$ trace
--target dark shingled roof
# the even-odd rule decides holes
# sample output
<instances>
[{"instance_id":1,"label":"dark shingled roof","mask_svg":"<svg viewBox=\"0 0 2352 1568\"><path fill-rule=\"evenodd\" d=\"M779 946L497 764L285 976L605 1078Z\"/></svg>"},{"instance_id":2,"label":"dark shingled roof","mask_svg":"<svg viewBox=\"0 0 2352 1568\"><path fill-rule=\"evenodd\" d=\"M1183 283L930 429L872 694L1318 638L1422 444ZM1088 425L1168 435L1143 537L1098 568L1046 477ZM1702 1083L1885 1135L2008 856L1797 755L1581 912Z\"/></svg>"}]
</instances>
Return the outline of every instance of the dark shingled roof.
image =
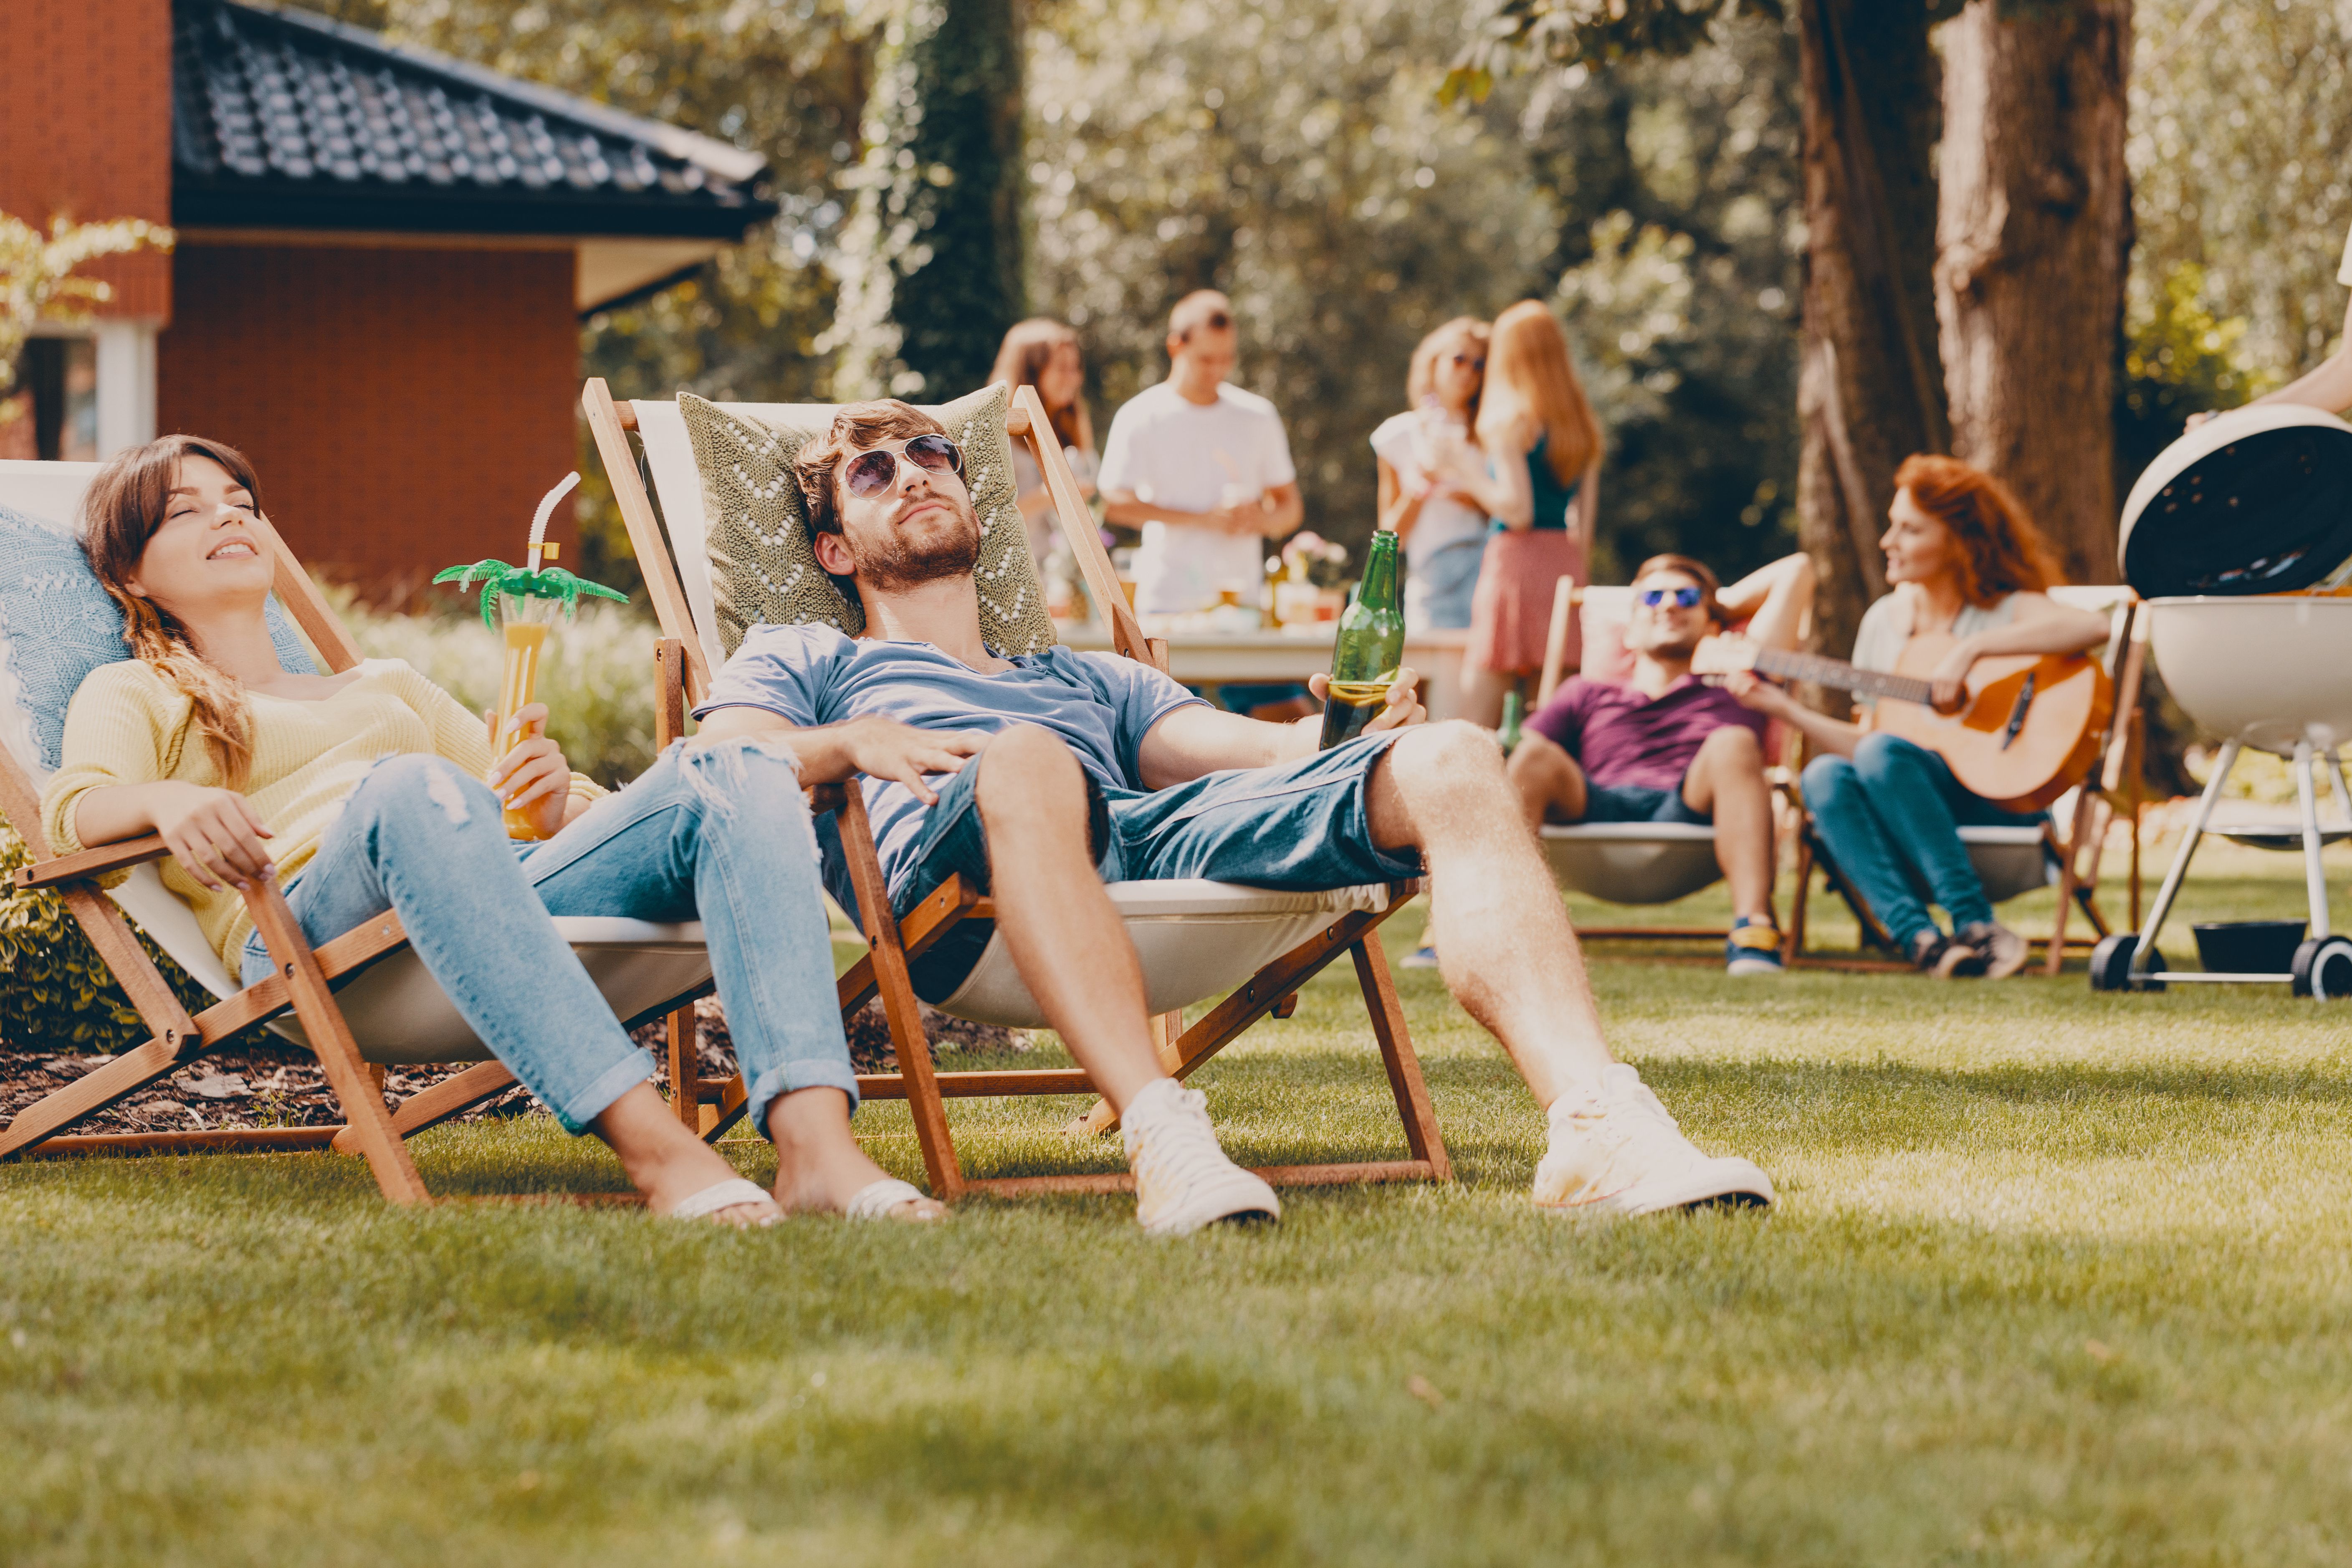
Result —
<instances>
[{"instance_id":1,"label":"dark shingled roof","mask_svg":"<svg viewBox=\"0 0 2352 1568\"><path fill-rule=\"evenodd\" d=\"M173 221L179 226L446 233L659 237L734 239L777 210L761 185L766 162L759 154L412 47L303 11L211 0L174 0Z\"/></svg>"}]
</instances>

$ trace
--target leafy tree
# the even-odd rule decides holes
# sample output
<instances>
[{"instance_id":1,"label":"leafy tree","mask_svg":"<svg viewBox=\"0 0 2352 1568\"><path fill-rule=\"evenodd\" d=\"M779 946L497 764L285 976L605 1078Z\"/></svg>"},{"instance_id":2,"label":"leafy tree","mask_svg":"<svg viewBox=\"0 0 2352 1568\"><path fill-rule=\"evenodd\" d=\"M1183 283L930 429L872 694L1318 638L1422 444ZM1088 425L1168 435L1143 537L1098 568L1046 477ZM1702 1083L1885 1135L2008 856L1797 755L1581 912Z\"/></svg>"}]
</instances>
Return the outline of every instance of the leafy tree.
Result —
<instances>
[{"instance_id":1,"label":"leafy tree","mask_svg":"<svg viewBox=\"0 0 2352 1568\"><path fill-rule=\"evenodd\" d=\"M1347 541L1368 536L1375 513L1373 460L1365 442L1380 419L1403 407L1406 362L1421 334L1458 313L1486 315L1548 285L1558 215L1528 166L1508 92L1466 113L1442 107L1434 93L1463 36L1457 13L1435 0L1280 0L1239 10L1192 0L1049 0L1033 23L1030 66L1031 301L1073 322L1084 340L1099 429L1117 405L1166 374L1165 323L1172 301L1195 288L1218 287L1232 295L1243 326L1238 384L1273 398L1286 418L1313 529Z\"/></svg>"},{"instance_id":2,"label":"leafy tree","mask_svg":"<svg viewBox=\"0 0 2352 1568\"><path fill-rule=\"evenodd\" d=\"M2282 383L2322 359L2342 328L2347 294L2335 279L2352 211L2352 174L2342 153L2352 142L2352 9L2303 0L2137 0L2131 135L2127 144L2137 242L2131 281L2131 313L2144 321L2173 310L2164 303L2189 264L2199 268L2199 299L2214 318L2244 325L2227 351L2238 372ZM2245 387L2214 387L2242 402Z\"/></svg>"},{"instance_id":3,"label":"leafy tree","mask_svg":"<svg viewBox=\"0 0 2352 1568\"><path fill-rule=\"evenodd\" d=\"M890 395L940 402L983 384L1005 331L1021 316L1022 37L1013 0L900 0L882 27L865 126L864 160L842 182L857 187L856 212L843 239L841 311L829 341L842 348L839 395Z\"/></svg>"}]
</instances>

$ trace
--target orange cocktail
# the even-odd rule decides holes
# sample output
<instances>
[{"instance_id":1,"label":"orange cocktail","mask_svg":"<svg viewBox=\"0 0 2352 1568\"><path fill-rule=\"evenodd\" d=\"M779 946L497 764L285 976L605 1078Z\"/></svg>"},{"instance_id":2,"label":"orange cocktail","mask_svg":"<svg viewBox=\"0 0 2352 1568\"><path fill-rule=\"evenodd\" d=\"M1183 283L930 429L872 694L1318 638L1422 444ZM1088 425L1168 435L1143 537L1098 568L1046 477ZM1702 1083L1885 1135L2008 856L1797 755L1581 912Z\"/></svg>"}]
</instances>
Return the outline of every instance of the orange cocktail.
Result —
<instances>
[{"instance_id":1,"label":"orange cocktail","mask_svg":"<svg viewBox=\"0 0 2352 1568\"><path fill-rule=\"evenodd\" d=\"M536 683L551 627L545 619L528 619L530 605L547 604L547 600L515 599L504 608L501 617L505 655L493 746L493 772L520 737L515 732L515 714L535 700ZM508 806L502 816L509 837L534 841L544 837L528 811Z\"/></svg>"}]
</instances>

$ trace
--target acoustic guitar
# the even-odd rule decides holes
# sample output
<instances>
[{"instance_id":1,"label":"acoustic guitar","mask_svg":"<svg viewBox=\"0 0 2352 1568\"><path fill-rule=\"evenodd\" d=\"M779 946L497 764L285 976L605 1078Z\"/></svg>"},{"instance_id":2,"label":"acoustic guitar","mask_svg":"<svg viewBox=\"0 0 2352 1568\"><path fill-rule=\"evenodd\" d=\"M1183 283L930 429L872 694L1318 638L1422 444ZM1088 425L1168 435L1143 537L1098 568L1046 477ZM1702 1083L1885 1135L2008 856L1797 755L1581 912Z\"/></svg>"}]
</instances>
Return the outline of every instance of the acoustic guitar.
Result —
<instances>
[{"instance_id":1,"label":"acoustic guitar","mask_svg":"<svg viewBox=\"0 0 2352 1568\"><path fill-rule=\"evenodd\" d=\"M2084 653L1980 657L1969 670L1960 704L1948 713L1934 707L1929 676L1956 641L1948 634L1915 634L1906 643L1892 673L1864 669L1847 662L1810 654L1767 649L1743 638L1713 636L1702 641L1692 661L1694 674L1720 676L1746 669L1784 679L1807 681L1880 700L1871 728L1907 739L1942 757L1964 788L2010 811L2042 810L2087 776L2096 762L2113 710L2113 685L2097 662Z\"/></svg>"}]
</instances>

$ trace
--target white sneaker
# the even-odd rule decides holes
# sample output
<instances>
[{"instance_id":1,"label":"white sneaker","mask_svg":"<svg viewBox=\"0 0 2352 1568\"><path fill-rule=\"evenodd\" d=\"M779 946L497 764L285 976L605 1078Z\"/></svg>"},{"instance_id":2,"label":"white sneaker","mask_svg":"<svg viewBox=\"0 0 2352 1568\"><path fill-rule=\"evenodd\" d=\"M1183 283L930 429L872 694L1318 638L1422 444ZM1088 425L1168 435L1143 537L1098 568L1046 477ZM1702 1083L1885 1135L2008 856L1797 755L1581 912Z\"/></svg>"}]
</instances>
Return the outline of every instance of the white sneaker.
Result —
<instances>
[{"instance_id":1,"label":"white sneaker","mask_svg":"<svg viewBox=\"0 0 2352 1568\"><path fill-rule=\"evenodd\" d=\"M2019 972L2026 963L2030 950L2028 942L2022 936L1994 921L1974 922L1955 933L1955 942L1973 949L1983 960L1982 977L1994 979L2006 978Z\"/></svg>"},{"instance_id":2,"label":"white sneaker","mask_svg":"<svg viewBox=\"0 0 2352 1568\"><path fill-rule=\"evenodd\" d=\"M1615 1063L1605 1069L1597 1093L1563 1095L1549 1110L1550 1146L1537 1171L1531 1197L1538 1206L1577 1215L1634 1215L1717 1202L1769 1205L1777 1196L1768 1176L1746 1158L1706 1156L1690 1143L1633 1067Z\"/></svg>"},{"instance_id":3,"label":"white sneaker","mask_svg":"<svg viewBox=\"0 0 2352 1568\"><path fill-rule=\"evenodd\" d=\"M1138 1194L1137 1220L1149 1236L1185 1235L1221 1220L1279 1219L1281 1206L1271 1186L1261 1177L1234 1163L1218 1144L1201 1094L1164 1078L1145 1088L1129 1104L1122 1120L1123 1136Z\"/></svg>"}]
</instances>

